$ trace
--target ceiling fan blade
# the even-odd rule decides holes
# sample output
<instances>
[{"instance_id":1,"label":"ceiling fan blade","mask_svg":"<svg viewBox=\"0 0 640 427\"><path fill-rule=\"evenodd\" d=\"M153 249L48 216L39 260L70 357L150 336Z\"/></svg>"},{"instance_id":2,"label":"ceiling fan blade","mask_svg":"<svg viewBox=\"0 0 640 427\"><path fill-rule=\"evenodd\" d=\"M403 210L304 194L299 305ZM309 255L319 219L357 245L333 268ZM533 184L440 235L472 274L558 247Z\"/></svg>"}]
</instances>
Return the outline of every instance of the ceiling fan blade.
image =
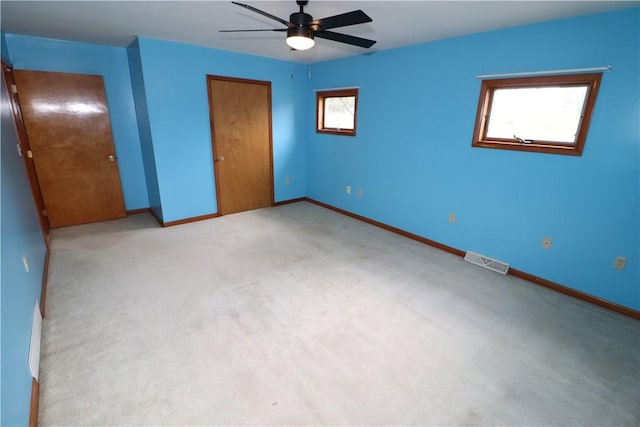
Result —
<instances>
[{"instance_id":1,"label":"ceiling fan blade","mask_svg":"<svg viewBox=\"0 0 640 427\"><path fill-rule=\"evenodd\" d=\"M286 29L245 29L243 30L219 30L219 32L264 32L268 31L275 32L285 32L288 30Z\"/></svg>"},{"instance_id":2,"label":"ceiling fan blade","mask_svg":"<svg viewBox=\"0 0 640 427\"><path fill-rule=\"evenodd\" d=\"M361 10L357 10L346 13L312 21L307 24L312 27L319 26L318 30L324 30L370 22L373 20L365 13Z\"/></svg>"},{"instance_id":3,"label":"ceiling fan blade","mask_svg":"<svg viewBox=\"0 0 640 427\"><path fill-rule=\"evenodd\" d=\"M275 16L256 8L249 5L244 4L232 1L233 4L237 5L264 16L279 22L287 26L288 27L294 27L294 24L291 23L285 20Z\"/></svg>"},{"instance_id":4,"label":"ceiling fan blade","mask_svg":"<svg viewBox=\"0 0 640 427\"><path fill-rule=\"evenodd\" d=\"M338 42L344 43L361 47L365 48L369 48L376 43L376 41L358 37L345 34L326 31L321 30L314 33L315 37L323 38Z\"/></svg>"}]
</instances>

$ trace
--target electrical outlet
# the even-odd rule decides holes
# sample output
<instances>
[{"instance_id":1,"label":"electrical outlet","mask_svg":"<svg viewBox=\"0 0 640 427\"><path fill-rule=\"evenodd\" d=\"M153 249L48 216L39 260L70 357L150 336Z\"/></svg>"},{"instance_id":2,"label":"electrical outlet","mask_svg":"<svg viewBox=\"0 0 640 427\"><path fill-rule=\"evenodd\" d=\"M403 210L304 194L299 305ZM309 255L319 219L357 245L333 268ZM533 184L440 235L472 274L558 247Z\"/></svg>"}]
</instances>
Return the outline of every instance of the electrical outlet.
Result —
<instances>
[{"instance_id":1,"label":"electrical outlet","mask_svg":"<svg viewBox=\"0 0 640 427\"><path fill-rule=\"evenodd\" d=\"M627 259L625 257L619 256L615 258L614 264L614 268L618 270L623 270L625 267Z\"/></svg>"},{"instance_id":2,"label":"electrical outlet","mask_svg":"<svg viewBox=\"0 0 640 427\"><path fill-rule=\"evenodd\" d=\"M29 272L29 265L28 260L26 256L26 255L22 257L22 259L26 272Z\"/></svg>"},{"instance_id":3,"label":"electrical outlet","mask_svg":"<svg viewBox=\"0 0 640 427\"><path fill-rule=\"evenodd\" d=\"M456 221L456 214L452 212L451 214L450 212L449 218L449 222L451 223L455 223Z\"/></svg>"},{"instance_id":4,"label":"electrical outlet","mask_svg":"<svg viewBox=\"0 0 640 427\"><path fill-rule=\"evenodd\" d=\"M544 237L542 241L542 248L547 250L551 248L552 240L550 237Z\"/></svg>"},{"instance_id":5,"label":"electrical outlet","mask_svg":"<svg viewBox=\"0 0 640 427\"><path fill-rule=\"evenodd\" d=\"M362 189L358 189L357 194L358 197L362 198L363 196L363 191Z\"/></svg>"},{"instance_id":6,"label":"electrical outlet","mask_svg":"<svg viewBox=\"0 0 640 427\"><path fill-rule=\"evenodd\" d=\"M351 194L351 186L347 185L346 188L346 192L347 194Z\"/></svg>"},{"instance_id":7,"label":"electrical outlet","mask_svg":"<svg viewBox=\"0 0 640 427\"><path fill-rule=\"evenodd\" d=\"M290 185L291 183L291 178L287 176L285 179L285 183L286 185Z\"/></svg>"}]
</instances>

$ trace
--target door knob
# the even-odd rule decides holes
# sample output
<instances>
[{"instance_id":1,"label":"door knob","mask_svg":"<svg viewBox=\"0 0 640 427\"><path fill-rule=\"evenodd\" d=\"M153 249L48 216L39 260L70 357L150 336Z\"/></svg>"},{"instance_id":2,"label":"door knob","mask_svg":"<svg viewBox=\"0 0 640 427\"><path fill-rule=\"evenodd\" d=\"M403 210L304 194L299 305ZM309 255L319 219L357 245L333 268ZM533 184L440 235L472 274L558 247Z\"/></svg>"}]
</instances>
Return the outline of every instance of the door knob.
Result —
<instances>
[{"instance_id":1,"label":"door knob","mask_svg":"<svg viewBox=\"0 0 640 427\"><path fill-rule=\"evenodd\" d=\"M115 156L111 155L110 156L109 154L108 159L111 162L115 162L116 158Z\"/></svg>"},{"instance_id":2,"label":"door knob","mask_svg":"<svg viewBox=\"0 0 640 427\"><path fill-rule=\"evenodd\" d=\"M225 160L224 156L218 156L217 159L219 161L223 161Z\"/></svg>"}]
</instances>

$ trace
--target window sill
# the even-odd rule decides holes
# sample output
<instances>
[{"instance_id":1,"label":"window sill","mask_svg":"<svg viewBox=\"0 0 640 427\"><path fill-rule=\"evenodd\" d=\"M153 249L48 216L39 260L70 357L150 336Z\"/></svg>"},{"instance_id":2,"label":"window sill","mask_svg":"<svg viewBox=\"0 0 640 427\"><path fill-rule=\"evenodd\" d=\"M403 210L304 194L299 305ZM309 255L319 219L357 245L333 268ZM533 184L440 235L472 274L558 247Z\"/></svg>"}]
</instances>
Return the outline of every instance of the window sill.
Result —
<instances>
[{"instance_id":1,"label":"window sill","mask_svg":"<svg viewBox=\"0 0 640 427\"><path fill-rule=\"evenodd\" d=\"M355 130L347 130L327 129L318 129L317 128L316 133L321 134L329 134L345 136L356 136L356 134Z\"/></svg>"},{"instance_id":2,"label":"window sill","mask_svg":"<svg viewBox=\"0 0 640 427\"><path fill-rule=\"evenodd\" d=\"M534 142L528 143L523 143L515 141L499 140L481 140L473 143L472 147L490 148L497 149L543 153L567 155L578 156L582 156L582 151L577 146L571 145L554 145Z\"/></svg>"}]
</instances>

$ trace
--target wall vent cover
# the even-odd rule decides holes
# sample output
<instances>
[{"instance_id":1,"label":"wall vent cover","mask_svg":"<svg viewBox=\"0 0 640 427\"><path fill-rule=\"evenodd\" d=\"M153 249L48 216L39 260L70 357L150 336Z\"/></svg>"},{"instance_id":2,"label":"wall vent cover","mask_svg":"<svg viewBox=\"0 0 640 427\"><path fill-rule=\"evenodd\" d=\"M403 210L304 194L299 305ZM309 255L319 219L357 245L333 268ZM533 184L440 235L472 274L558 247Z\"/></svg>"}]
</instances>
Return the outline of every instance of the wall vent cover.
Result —
<instances>
[{"instance_id":1,"label":"wall vent cover","mask_svg":"<svg viewBox=\"0 0 640 427\"><path fill-rule=\"evenodd\" d=\"M464 260L476 265L480 266L493 271L500 273L504 275L508 272L509 268L508 264L471 251L467 251L465 255Z\"/></svg>"}]
</instances>

